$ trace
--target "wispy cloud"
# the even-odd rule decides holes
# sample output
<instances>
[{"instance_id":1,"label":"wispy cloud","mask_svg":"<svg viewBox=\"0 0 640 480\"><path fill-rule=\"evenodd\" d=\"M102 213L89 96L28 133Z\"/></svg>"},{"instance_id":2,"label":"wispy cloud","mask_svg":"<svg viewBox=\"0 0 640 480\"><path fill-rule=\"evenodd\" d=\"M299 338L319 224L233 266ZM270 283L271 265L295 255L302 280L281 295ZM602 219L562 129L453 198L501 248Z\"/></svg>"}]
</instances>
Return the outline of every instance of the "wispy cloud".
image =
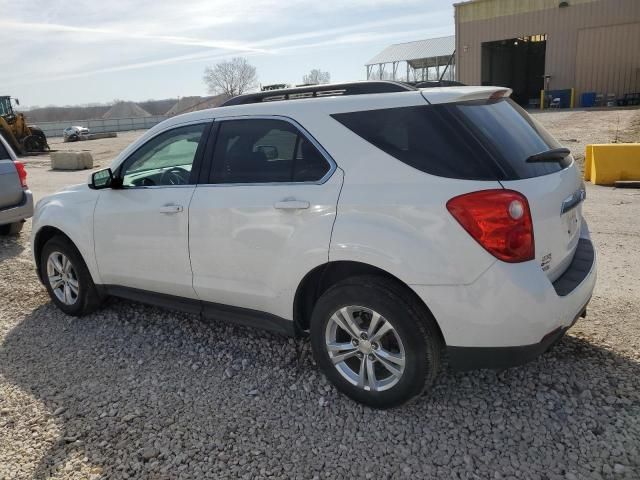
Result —
<instances>
[{"instance_id":1,"label":"wispy cloud","mask_svg":"<svg viewBox=\"0 0 640 480\"><path fill-rule=\"evenodd\" d=\"M259 68L260 79L275 78L295 82L315 56L326 57L327 50L336 48L353 56L358 72L373 50L389 43L451 32L453 12L448 0L324 0L320 2L305 0L181 0L177 2L162 2L155 0L129 0L89 1L74 5L65 0L32 0L28 3L0 0L0 43L4 46L0 62L0 84L23 97L34 98L33 102L46 103L61 101L77 102L83 96L88 101L104 101L104 96L146 95L147 86L160 90L161 84L174 93L186 80L192 88L204 89L201 78L193 65L202 65L235 56L248 56ZM353 78L353 74L341 73L345 61L337 57L326 65L337 78ZM88 79L84 82L74 82L74 89L55 89L51 84L70 79ZM184 68L166 68L184 64Z\"/></svg>"},{"instance_id":2,"label":"wispy cloud","mask_svg":"<svg viewBox=\"0 0 640 480\"><path fill-rule=\"evenodd\" d=\"M37 23L0 20L0 29L11 30L22 32L35 31L53 33L63 32L64 33L76 33L85 34L91 36L104 36L121 39L142 40L175 45L205 47L246 52L258 52L267 53L267 50L236 42L185 37L181 36L149 34L102 28L90 27L82 27L67 25L48 23Z\"/></svg>"}]
</instances>

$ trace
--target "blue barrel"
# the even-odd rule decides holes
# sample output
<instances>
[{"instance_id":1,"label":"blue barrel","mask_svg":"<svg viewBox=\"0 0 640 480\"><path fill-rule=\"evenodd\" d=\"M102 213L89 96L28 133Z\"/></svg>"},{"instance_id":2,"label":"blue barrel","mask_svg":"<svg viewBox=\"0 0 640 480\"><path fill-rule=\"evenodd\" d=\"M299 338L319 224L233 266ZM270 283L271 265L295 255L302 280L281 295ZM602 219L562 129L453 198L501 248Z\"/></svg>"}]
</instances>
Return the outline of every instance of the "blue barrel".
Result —
<instances>
[{"instance_id":1,"label":"blue barrel","mask_svg":"<svg viewBox=\"0 0 640 480\"><path fill-rule=\"evenodd\" d=\"M596 99L596 92L586 92L581 95L581 106L584 107L592 107L595 105Z\"/></svg>"}]
</instances>

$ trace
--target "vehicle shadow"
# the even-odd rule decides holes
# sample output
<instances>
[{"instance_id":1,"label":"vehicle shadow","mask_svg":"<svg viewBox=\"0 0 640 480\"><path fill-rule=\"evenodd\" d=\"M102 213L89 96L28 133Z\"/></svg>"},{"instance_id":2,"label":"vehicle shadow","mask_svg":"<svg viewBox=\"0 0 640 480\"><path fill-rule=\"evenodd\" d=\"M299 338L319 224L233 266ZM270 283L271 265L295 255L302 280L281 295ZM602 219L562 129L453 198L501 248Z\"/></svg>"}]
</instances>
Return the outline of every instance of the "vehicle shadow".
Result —
<instances>
[{"instance_id":1,"label":"vehicle shadow","mask_svg":"<svg viewBox=\"0 0 640 480\"><path fill-rule=\"evenodd\" d=\"M528 365L499 373L488 371L458 373L445 368L434 388L415 402L393 410L377 411L357 404L336 392L319 374L309 354L307 341L288 339L243 328L203 322L196 317L122 301L112 301L103 309L82 319L66 317L49 304L38 307L9 332L0 348L0 376L42 404L57 428L55 437L38 460L32 478L47 478L73 461L75 470L103 478L198 478L287 476L338 478L353 474L354 464L363 478L369 473L377 477L458 478L466 468L481 478L531 472L523 478L551 478L574 470L580 478L615 463L634 469L637 465L640 394L630 379L640 379L640 364L570 335L540 359ZM590 457L590 464L578 460Z\"/></svg>"},{"instance_id":2,"label":"vehicle shadow","mask_svg":"<svg viewBox=\"0 0 640 480\"><path fill-rule=\"evenodd\" d=\"M0 235L0 263L11 258L19 256L23 252L25 248L21 236L25 234L23 233L20 235Z\"/></svg>"}]
</instances>

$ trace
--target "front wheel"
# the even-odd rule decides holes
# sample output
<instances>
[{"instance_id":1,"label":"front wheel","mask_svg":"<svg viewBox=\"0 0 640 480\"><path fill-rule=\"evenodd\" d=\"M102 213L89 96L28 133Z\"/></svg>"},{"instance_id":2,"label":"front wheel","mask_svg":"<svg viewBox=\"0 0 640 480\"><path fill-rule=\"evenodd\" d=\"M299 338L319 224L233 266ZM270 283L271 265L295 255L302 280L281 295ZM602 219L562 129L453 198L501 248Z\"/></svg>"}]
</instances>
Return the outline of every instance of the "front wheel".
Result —
<instances>
[{"instance_id":1,"label":"front wheel","mask_svg":"<svg viewBox=\"0 0 640 480\"><path fill-rule=\"evenodd\" d=\"M359 402L378 408L387 408L399 405L420 394L424 389L432 384L439 370L441 342L435 321L428 311L397 283L383 278L368 276L361 276L349 279L330 288L318 301L313 312L311 322L311 341L315 360L329 380L342 392Z\"/></svg>"},{"instance_id":2,"label":"front wheel","mask_svg":"<svg viewBox=\"0 0 640 480\"><path fill-rule=\"evenodd\" d=\"M41 276L51 298L58 308L70 316L81 316L92 312L100 305L101 299L85 263L76 247L67 238L60 236L56 236L49 240L42 249L40 262Z\"/></svg>"}]
</instances>

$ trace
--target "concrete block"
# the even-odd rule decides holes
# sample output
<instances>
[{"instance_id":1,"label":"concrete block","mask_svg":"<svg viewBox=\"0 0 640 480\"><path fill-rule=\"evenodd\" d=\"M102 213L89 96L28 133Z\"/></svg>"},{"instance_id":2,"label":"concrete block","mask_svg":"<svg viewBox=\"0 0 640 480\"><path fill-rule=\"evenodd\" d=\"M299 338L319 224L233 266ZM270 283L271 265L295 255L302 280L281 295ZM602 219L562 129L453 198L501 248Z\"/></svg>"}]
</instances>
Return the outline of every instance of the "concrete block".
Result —
<instances>
[{"instance_id":1,"label":"concrete block","mask_svg":"<svg viewBox=\"0 0 640 480\"><path fill-rule=\"evenodd\" d=\"M585 158L585 179L590 180L593 184L602 185L613 185L617 181L621 180L630 181L640 180L640 143L630 143L626 144L595 144L587 146Z\"/></svg>"},{"instance_id":2,"label":"concrete block","mask_svg":"<svg viewBox=\"0 0 640 480\"><path fill-rule=\"evenodd\" d=\"M86 138L82 138L88 140L93 140L109 138L116 138L118 133L114 132L105 132L103 133L93 133L86 135Z\"/></svg>"},{"instance_id":3,"label":"concrete block","mask_svg":"<svg viewBox=\"0 0 640 480\"><path fill-rule=\"evenodd\" d=\"M93 168L93 158L90 152L86 151L77 152L69 151L67 152L53 152L50 154L51 160L51 167L55 170L80 170Z\"/></svg>"}]
</instances>

